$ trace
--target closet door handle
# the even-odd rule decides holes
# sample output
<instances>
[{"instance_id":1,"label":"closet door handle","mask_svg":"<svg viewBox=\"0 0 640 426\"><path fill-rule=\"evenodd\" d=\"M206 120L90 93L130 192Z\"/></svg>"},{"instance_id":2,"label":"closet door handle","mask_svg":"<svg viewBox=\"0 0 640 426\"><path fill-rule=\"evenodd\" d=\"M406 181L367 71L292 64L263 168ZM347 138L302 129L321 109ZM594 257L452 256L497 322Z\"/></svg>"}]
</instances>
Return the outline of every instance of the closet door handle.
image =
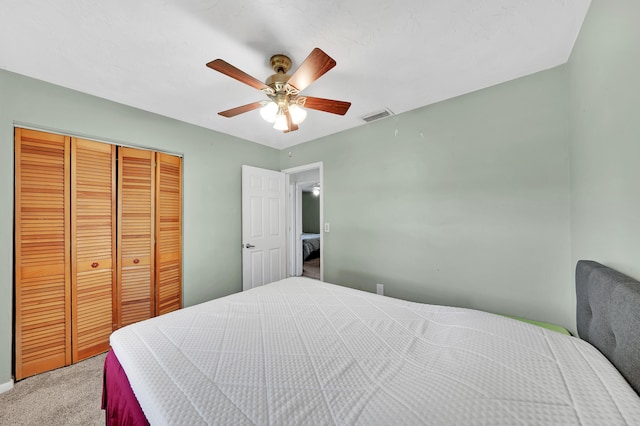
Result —
<instances>
[{"instance_id":1,"label":"closet door handle","mask_svg":"<svg viewBox=\"0 0 640 426\"><path fill-rule=\"evenodd\" d=\"M97 262L93 262L91 265L92 268L97 268L99 265L99 263Z\"/></svg>"},{"instance_id":2,"label":"closet door handle","mask_svg":"<svg viewBox=\"0 0 640 426\"><path fill-rule=\"evenodd\" d=\"M249 249L250 248L255 248L255 245L253 245L249 243L248 243L244 246Z\"/></svg>"},{"instance_id":3,"label":"closet door handle","mask_svg":"<svg viewBox=\"0 0 640 426\"><path fill-rule=\"evenodd\" d=\"M137 258L133 260L134 265L135 264L138 264L140 262L139 259L138 260Z\"/></svg>"}]
</instances>

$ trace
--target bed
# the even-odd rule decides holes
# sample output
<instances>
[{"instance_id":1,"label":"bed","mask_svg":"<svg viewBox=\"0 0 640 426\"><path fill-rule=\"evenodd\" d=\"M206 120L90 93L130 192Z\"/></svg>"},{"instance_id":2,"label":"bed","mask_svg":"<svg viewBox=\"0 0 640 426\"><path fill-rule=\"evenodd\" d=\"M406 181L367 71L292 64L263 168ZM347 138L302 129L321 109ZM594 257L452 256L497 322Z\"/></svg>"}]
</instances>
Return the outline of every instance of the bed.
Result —
<instances>
[{"instance_id":1,"label":"bed","mask_svg":"<svg viewBox=\"0 0 640 426\"><path fill-rule=\"evenodd\" d=\"M640 420L640 355L640 290L639 283L596 262L580 261L576 268L577 312L579 339L517 320L475 310L409 302L299 277L294 277L215 300L122 328L111 335L112 350L107 357L103 400L108 424L279 424L592 424L596 425L637 424Z\"/></svg>"},{"instance_id":2,"label":"bed","mask_svg":"<svg viewBox=\"0 0 640 426\"><path fill-rule=\"evenodd\" d=\"M301 234L302 252L302 256L303 262L311 258L315 258L319 257L320 243L320 234L308 233Z\"/></svg>"}]
</instances>

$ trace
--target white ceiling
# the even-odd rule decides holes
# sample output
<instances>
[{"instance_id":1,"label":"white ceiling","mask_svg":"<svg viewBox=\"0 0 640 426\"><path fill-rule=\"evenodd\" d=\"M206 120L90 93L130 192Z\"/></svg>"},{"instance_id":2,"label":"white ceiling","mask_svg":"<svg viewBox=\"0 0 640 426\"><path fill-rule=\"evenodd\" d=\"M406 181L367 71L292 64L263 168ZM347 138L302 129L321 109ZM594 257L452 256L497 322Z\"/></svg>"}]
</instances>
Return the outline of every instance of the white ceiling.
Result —
<instances>
[{"instance_id":1,"label":"white ceiling","mask_svg":"<svg viewBox=\"0 0 640 426\"><path fill-rule=\"evenodd\" d=\"M276 148L284 148L365 124L361 117L388 108L396 114L566 63L591 0L261 0L0 0L0 64L1 68ZM311 110L298 131L287 134L274 130L254 111L232 118L218 117L217 112L267 98L262 93L204 66L208 62L219 57L262 81L273 72L268 64L271 54L283 53L291 57L294 71L315 46L320 48L336 60L338 65L301 93L305 95L350 101L353 105L345 117Z\"/></svg>"}]
</instances>

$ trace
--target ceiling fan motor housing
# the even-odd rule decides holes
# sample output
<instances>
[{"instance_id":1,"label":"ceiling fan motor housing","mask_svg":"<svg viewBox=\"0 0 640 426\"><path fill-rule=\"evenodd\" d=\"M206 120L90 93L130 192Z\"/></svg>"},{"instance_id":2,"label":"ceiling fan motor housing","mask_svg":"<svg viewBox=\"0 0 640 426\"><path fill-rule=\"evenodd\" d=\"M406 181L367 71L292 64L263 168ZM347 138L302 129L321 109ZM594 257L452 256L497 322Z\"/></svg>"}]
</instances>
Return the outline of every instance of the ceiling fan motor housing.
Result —
<instances>
[{"instance_id":1,"label":"ceiling fan motor housing","mask_svg":"<svg viewBox=\"0 0 640 426\"><path fill-rule=\"evenodd\" d=\"M288 74L281 73L277 73L270 76L266 79L265 84L270 87L273 88L276 93L280 92L285 91L285 86L290 77Z\"/></svg>"},{"instance_id":2,"label":"ceiling fan motor housing","mask_svg":"<svg viewBox=\"0 0 640 426\"><path fill-rule=\"evenodd\" d=\"M285 55L281 54L277 54L272 56L270 60L271 66L275 73L281 73L286 74L290 70L292 63L289 57Z\"/></svg>"},{"instance_id":3,"label":"ceiling fan motor housing","mask_svg":"<svg viewBox=\"0 0 640 426\"><path fill-rule=\"evenodd\" d=\"M289 94L287 83L291 76L287 74L292 64L290 58L282 54L276 54L271 57L270 62L275 73L266 79L265 84L273 89L276 95L279 94ZM277 99L272 98L272 100L278 102Z\"/></svg>"}]
</instances>

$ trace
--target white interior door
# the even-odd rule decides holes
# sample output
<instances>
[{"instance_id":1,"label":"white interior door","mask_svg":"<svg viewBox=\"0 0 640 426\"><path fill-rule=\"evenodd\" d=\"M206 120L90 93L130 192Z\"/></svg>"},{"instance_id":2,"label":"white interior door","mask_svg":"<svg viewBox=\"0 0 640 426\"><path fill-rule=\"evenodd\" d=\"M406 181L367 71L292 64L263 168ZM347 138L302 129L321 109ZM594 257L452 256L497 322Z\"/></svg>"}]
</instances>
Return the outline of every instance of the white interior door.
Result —
<instances>
[{"instance_id":1,"label":"white interior door","mask_svg":"<svg viewBox=\"0 0 640 426\"><path fill-rule=\"evenodd\" d=\"M243 290L245 290L285 278L286 256L285 197L285 173L248 166L242 166L242 219L243 259Z\"/></svg>"}]
</instances>

